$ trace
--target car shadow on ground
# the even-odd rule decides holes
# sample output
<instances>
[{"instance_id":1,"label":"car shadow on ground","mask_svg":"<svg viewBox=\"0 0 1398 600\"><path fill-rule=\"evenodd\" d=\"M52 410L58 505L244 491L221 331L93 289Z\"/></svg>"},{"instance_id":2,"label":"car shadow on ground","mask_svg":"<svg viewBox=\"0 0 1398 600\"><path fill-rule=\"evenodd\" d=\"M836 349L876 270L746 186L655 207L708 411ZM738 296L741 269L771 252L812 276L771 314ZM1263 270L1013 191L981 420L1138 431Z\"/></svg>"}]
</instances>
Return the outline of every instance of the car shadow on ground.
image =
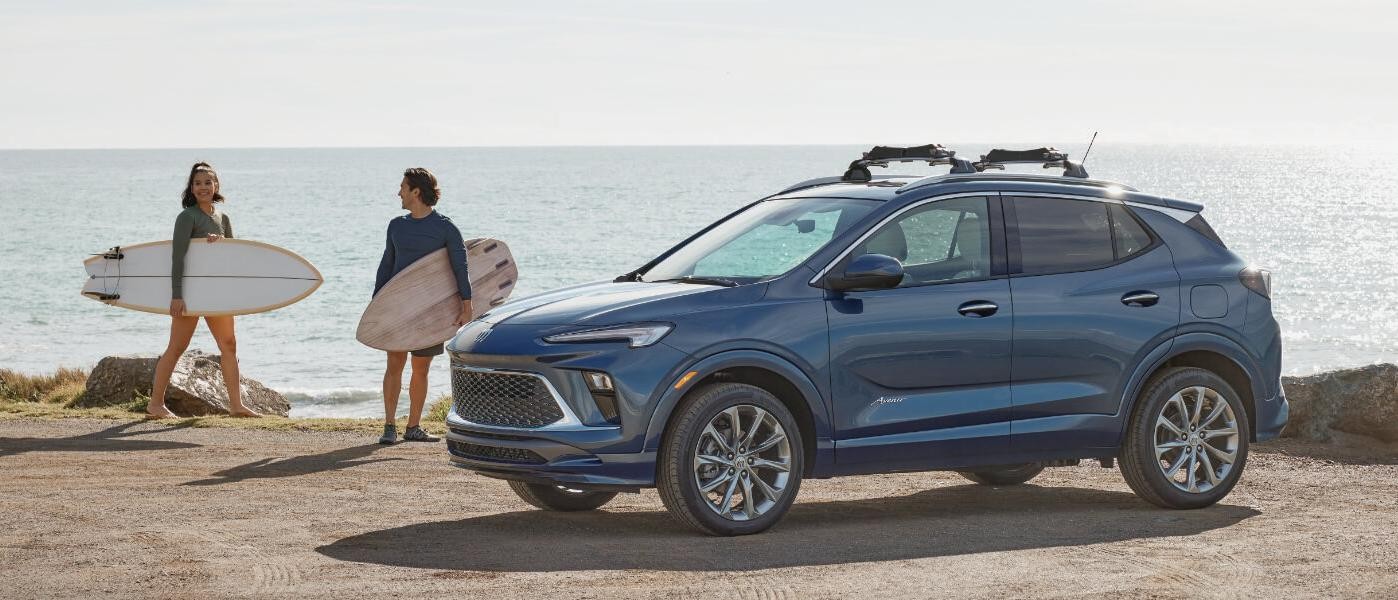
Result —
<instances>
[{"instance_id":1,"label":"car shadow on ground","mask_svg":"<svg viewBox=\"0 0 1398 600\"><path fill-rule=\"evenodd\" d=\"M161 426L153 429L141 428L131 430L134 426L144 424L143 420L123 423L95 432L64 438L10 438L0 437L0 457L35 452L125 452L199 448L201 444L163 440L139 439L129 439L138 436L156 434L187 428L188 424Z\"/></svg>"},{"instance_id":2,"label":"car shadow on ground","mask_svg":"<svg viewBox=\"0 0 1398 600\"><path fill-rule=\"evenodd\" d=\"M1049 488L1030 485L997 488L966 485L938 488L905 496L844 501L797 502L779 525L760 535L731 538L708 537L679 526L661 511L567 513L526 511L411 525L348 537L316 549L319 553L338 560L439 570L532 572L635 569L697 571L745 571L786 567L897 560L1025 549L1067 547L1118 541L1193 535L1230 526L1261 513L1250 508L1223 504L1195 511L1175 511L1156 508L1128 493L1078 488Z\"/></svg>"},{"instance_id":3,"label":"car shadow on ground","mask_svg":"<svg viewBox=\"0 0 1398 600\"><path fill-rule=\"evenodd\" d=\"M273 457L261 459L213 473L209 478L187 482L180 485L191 486L203 486L235 483L250 479L262 479L299 476L332 471L379 462L403 460L397 457L369 458L375 451L387 447L376 443L371 443L316 454L302 455L283 458Z\"/></svg>"}]
</instances>

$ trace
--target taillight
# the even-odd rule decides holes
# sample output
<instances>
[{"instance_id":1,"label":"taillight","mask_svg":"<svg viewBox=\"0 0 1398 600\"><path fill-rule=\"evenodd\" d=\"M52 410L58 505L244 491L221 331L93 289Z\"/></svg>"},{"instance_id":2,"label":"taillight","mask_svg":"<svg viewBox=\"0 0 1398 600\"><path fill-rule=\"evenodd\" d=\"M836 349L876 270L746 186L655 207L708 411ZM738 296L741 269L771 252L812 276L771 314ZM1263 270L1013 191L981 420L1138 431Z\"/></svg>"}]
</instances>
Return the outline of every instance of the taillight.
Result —
<instances>
[{"instance_id":1,"label":"taillight","mask_svg":"<svg viewBox=\"0 0 1398 600\"><path fill-rule=\"evenodd\" d=\"M1247 288L1265 297L1270 298L1272 286L1272 281L1271 272L1265 269L1250 266L1242 270L1239 274L1240 282Z\"/></svg>"}]
</instances>

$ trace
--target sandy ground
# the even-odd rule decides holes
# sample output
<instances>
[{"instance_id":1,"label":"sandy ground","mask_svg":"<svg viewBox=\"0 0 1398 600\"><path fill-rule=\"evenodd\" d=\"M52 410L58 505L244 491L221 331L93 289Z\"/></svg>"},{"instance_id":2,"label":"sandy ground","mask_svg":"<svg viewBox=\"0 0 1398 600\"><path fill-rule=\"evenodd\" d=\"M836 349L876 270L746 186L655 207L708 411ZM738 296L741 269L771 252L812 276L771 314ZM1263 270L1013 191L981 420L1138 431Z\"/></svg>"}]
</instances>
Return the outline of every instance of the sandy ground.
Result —
<instances>
[{"instance_id":1,"label":"sandy ground","mask_svg":"<svg viewBox=\"0 0 1398 600\"><path fill-rule=\"evenodd\" d=\"M92 420L20 421L0 421L0 596L31 598L379 597L544 598L721 598L1127 596L1162 597L1398 597L1398 453L1390 449L1347 450L1287 441L1256 446L1240 486L1219 506L1197 511L1159 510L1133 497L1117 471L1091 466L1051 469L1027 486L998 488L975 486L948 472L807 481L786 520L764 535L725 539L700 536L670 521L654 491L621 495L602 511L571 515L532 510L499 482L449 466L442 444L380 447L361 435L198 429Z\"/></svg>"}]
</instances>

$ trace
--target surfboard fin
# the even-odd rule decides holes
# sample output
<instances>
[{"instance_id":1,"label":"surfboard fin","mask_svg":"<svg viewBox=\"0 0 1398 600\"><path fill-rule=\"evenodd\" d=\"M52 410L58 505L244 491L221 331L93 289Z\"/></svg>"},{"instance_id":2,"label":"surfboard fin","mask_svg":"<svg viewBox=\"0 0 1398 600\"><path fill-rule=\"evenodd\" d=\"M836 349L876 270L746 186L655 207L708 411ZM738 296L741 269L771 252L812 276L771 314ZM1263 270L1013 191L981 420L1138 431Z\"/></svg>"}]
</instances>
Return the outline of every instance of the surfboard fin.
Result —
<instances>
[{"instance_id":1,"label":"surfboard fin","mask_svg":"<svg viewBox=\"0 0 1398 600\"><path fill-rule=\"evenodd\" d=\"M120 246L115 246L105 253L95 254L93 256L100 256L105 259L114 260L120 260L124 259L124 255L120 250Z\"/></svg>"},{"instance_id":2,"label":"surfboard fin","mask_svg":"<svg viewBox=\"0 0 1398 600\"><path fill-rule=\"evenodd\" d=\"M97 292L83 292L83 295L93 298L100 301L111 301L120 299L120 294L112 294Z\"/></svg>"}]
</instances>

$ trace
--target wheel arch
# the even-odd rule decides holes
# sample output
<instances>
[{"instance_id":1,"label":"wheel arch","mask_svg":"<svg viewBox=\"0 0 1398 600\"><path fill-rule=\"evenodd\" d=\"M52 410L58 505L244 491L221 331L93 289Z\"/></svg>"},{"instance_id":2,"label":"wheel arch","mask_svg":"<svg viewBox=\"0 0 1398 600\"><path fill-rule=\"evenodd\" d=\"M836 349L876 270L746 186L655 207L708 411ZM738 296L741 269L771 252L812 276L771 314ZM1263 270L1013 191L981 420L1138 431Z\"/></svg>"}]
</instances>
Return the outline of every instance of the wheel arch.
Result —
<instances>
[{"instance_id":1,"label":"wheel arch","mask_svg":"<svg viewBox=\"0 0 1398 600\"><path fill-rule=\"evenodd\" d=\"M1143 360L1123 392L1120 435L1125 436L1132 412L1146 383L1163 370L1175 367L1197 367L1212 372L1224 379L1239 396L1248 418L1250 441L1256 441L1257 396L1258 382L1262 382L1262 370L1257 361L1238 343L1221 335L1197 332L1178 336L1160 345Z\"/></svg>"},{"instance_id":2,"label":"wheel arch","mask_svg":"<svg viewBox=\"0 0 1398 600\"><path fill-rule=\"evenodd\" d=\"M814 382L796 366L776 355L756 350L737 350L718 353L697 361L670 382L657 405L647 429L644 448L648 451L657 450L681 400L691 392L708 383L720 381L753 385L771 393L790 410L798 425L806 458L803 476L822 471L833 459L828 408Z\"/></svg>"}]
</instances>

